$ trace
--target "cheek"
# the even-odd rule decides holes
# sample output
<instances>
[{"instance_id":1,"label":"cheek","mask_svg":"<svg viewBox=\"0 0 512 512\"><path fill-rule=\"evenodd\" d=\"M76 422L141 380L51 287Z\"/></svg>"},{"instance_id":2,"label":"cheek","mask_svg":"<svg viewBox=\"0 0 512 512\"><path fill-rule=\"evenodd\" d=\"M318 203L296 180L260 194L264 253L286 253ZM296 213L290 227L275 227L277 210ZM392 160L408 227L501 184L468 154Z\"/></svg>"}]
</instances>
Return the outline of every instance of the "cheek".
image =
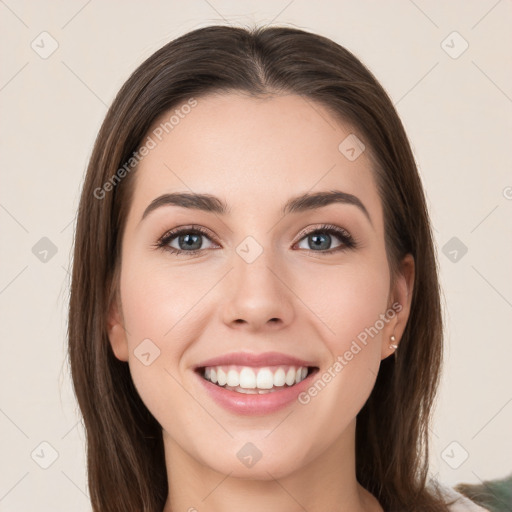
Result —
<instances>
[{"instance_id":1,"label":"cheek","mask_svg":"<svg viewBox=\"0 0 512 512\"><path fill-rule=\"evenodd\" d=\"M381 359L382 331L394 315L388 315L387 303L389 288L389 274L385 260L368 265L351 266L319 269L309 275L310 287L301 291L304 301L321 321L321 328L324 344L329 353L329 359L311 386L300 398L299 402L315 410L315 422L332 424L332 410L343 410L345 414L336 416L340 422L345 422L356 416L368 397L374 385ZM333 425L332 435L344 425Z\"/></svg>"},{"instance_id":2,"label":"cheek","mask_svg":"<svg viewBox=\"0 0 512 512\"><path fill-rule=\"evenodd\" d=\"M361 261L357 264L346 265L310 267L307 273L299 273L297 278L297 294L309 308L312 314L311 318L317 318L316 324L323 324L322 335L332 354L343 353L358 336L364 339L364 333L378 322L380 315L386 313L389 288L389 277L385 256L379 261L373 261L369 263ZM307 280L299 276L307 274ZM378 326L382 328L379 322Z\"/></svg>"},{"instance_id":3,"label":"cheek","mask_svg":"<svg viewBox=\"0 0 512 512\"><path fill-rule=\"evenodd\" d=\"M179 352L180 347L179 340L189 338L191 333L187 331L200 309L200 301L211 286L212 274L204 275L176 265L167 265L160 260L133 256L124 260L121 278L121 291L123 310L127 330L130 334L131 343L136 343L138 339L149 338L159 341L160 349L166 344L166 350L170 349L174 352Z\"/></svg>"},{"instance_id":4,"label":"cheek","mask_svg":"<svg viewBox=\"0 0 512 512\"><path fill-rule=\"evenodd\" d=\"M129 350L129 366L133 382L140 397L152 414L164 428L169 428L177 438L181 433L186 432L187 415L175 415L172 411L186 411L191 408L190 397L183 388L180 363L188 345L199 336L197 322L197 308L193 306L207 290L204 281L201 290L200 280L195 278L194 273L172 268L133 256L124 259L121 275L121 297Z\"/></svg>"}]
</instances>

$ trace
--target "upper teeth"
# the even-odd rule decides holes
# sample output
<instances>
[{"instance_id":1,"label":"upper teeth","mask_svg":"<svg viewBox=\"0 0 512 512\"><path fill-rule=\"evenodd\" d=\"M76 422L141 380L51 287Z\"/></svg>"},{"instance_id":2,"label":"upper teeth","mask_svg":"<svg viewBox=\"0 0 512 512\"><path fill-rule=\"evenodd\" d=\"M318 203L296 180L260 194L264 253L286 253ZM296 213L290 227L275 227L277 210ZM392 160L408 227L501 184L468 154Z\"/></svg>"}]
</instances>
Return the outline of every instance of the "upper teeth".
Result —
<instances>
[{"instance_id":1,"label":"upper teeth","mask_svg":"<svg viewBox=\"0 0 512 512\"><path fill-rule=\"evenodd\" d=\"M308 373L307 367L284 366L274 367L264 367L260 368L235 366L217 366L213 367L206 367L204 371L204 378L221 386L239 387L245 389L270 389L274 387L281 387L285 385L291 386L304 380Z\"/></svg>"}]
</instances>

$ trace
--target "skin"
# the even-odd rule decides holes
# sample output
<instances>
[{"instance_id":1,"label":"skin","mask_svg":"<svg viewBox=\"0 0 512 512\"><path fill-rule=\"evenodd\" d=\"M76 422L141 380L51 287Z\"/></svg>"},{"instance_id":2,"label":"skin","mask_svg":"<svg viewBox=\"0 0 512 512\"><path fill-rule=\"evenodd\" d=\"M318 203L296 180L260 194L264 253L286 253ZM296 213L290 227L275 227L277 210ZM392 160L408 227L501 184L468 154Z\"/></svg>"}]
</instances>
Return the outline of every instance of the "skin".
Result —
<instances>
[{"instance_id":1,"label":"skin","mask_svg":"<svg viewBox=\"0 0 512 512\"><path fill-rule=\"evenodd\" d=\"M355 130L332 117L322 106L294 95L259 98L232 92L198 97L198 104L139 164L132 201L123 238L119 298L109 311L109 338L116 357L129 363L132 378L144 403L162 426L170 492L164 511L272 511L294 512L302 507L309 511L383 511L377 500L358 483L355 476L355 418L373 389L381 360L392 354L390 336L394 333L398 345L409 314L415 264L410 254L403 260L400 275L392 283L386 256L382 207L366 151L351 162L337 149L341 141ZM257 353L275 351L312 361L323 371L350 348L351 343L397 300L402 308L307 406L294 402L283 410L261 416L239 416L220 407L207 396L191 367L206 359L241 350ZM280 215L281 206L293 195L334 189L356 195L368 210L372 223L353 205L335 203L313 211ZM145 208L159 195L172 192L208 193L223 199L232 210L225 216L174 206L159 207L141 221ZM204 238L200 255L175 255L153 246L169 229L194 224L207 228L212 236ZM305 227L312 231L325 222L344 228L359 242L357 248L329 253L313 250L307 235L297 238ZM138 345L148 337L160 350L160 355L147 367L133 354ZM235 250L250 235L262 246L263 253L249 265ZM263 457L249 469L235 455L248 441L257 446ZM333 234L330 248L344 244ZM187 249L174 237L173 248Z\"/></svg>"}]
</instances>

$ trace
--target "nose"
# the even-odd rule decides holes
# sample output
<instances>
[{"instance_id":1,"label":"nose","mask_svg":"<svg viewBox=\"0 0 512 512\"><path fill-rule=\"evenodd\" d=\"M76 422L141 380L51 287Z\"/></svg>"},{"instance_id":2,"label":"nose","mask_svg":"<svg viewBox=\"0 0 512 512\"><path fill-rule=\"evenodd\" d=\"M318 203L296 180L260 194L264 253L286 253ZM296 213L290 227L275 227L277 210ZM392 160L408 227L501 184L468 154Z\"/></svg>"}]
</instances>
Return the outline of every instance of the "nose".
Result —
<instances>
[{"instance_id":1,"label":"nose","mask_svg":"<svg viewBox=\"0 0 512 512\"><path fill-rule=\"evenodd\" d=\"M225 300L222 304L222 314L224 323L230 327L254 332L264 330L276 330L284 328L292 322L294 317L293 296L287 277L266 255L266 250L254 262L248 263L241 258L235 256L234 267L225 278L223 296Z\"/></svg>"}]
</instances>

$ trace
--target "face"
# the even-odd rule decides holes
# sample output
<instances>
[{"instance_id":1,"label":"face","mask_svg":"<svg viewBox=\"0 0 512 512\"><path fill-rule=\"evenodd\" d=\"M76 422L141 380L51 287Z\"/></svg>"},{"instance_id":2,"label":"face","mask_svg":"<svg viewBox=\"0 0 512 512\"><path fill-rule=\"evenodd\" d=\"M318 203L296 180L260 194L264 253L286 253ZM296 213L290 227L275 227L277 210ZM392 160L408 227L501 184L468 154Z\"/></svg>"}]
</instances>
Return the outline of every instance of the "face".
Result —
<instances>
[{"instance_id":1,"label":"face","mask_svg":"<svg viewBox=\"0 0 512 512\"><path fill-rule=\"evenodd\" d=\"M119 306L113 305L109 318L109 338L117 358L128 362L132 378L143 401L163 428L166 451L227 475L266 479L296 472L327 452L347 445L357 415L373 388L381 360L392 353L389 337L394 334L398 343L408 316L411 281L406 271L392 282L385 250L383 214L367 151L360 152L352 137L340 145L355 130L333 118L322 106L293 95L256 99L239 93L203 96L168 132L153 131L170 117L169 112L156 122L149 134L156 143L136 168L134 191L123 237ZM180 202L176 194L208 194L207 200ZM312 199L292 202L299 196L332 193L319 205Z\"/></svg>"}]
</instances>

